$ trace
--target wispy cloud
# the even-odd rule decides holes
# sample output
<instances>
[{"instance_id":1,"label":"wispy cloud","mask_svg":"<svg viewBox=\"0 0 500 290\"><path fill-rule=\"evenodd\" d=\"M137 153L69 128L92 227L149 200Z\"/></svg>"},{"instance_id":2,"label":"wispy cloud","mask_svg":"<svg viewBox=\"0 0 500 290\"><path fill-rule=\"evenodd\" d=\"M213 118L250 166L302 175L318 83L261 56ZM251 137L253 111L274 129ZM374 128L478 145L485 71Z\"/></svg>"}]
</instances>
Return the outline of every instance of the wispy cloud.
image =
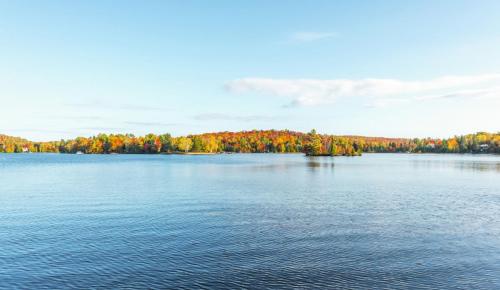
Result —
<instances>
[{"instance_id":1,"label":"wispy cloud","mask_svg":"<svg viewBox=\"0 0 500 290\"><path fill-rule=\"evenodd\" d=\"M84 121L91 120L89 121L98 120L104 120L107 119L101 116L94 115L84 116L77 116L63 115L58 116L56 115L43 115L42 117L50 119L55 119L74 120L80 120Z\"/></svg>"},{"instance_id":2,"label":"wispy cloud","mask_svg":"<svg viewBox=\"0 0 500 290\"><path fill-rule=\"evenodd\" d=\"M143 111L168 111L171 109L165 107L149 105L138 104L116 103L109 103L98 101L92 101L94 102L76 103L71 103L65 104L68 106L82 108L82 107L96 109L103 109L120 110Z\"/></svg>"},{"instance_id":3,"label":"wispy cloud","mask_svg":"<svg viewBox=\"0 0 500 290\"><path fill-rule=\"evenodd\" d=\"M274 116L256 115L238 116L219 113L208 113L206 114L201 114L194 116L194 119L204 121L222 120L229 121L251 122L256 121L264 121L275 120L279 118Z\"/></svg>"},{"instance_id":4,"label":"wispy cloud","mask_svg":"<svg viewBox=\"0 0 500 290\"><path fill-rule=\"evenodd\" d=\"M302 31L300 32L296 32L291 35L291 40L298 42L309 42L321 40L331 38L337 37L337 33L329 32L322 32L306 31Z\"/></svg>"},{"instance_id":5,"label":"wispy cloud","mask_svg":"<svg viewBox=\"0 0 500 290\"><path fill-rule=\"evenodd\" d=\"M42 129L35 129L21 128L19 129L15 129L7 130L5 131L14 132L26 132L33 133L31 132L38 133L60 133L64 134L71 133L71 131L69 130L60 130Z\"/></svg>"},{"instance_id":6,"label":"wispy cloud","mask_svg":"<svg viewBox=\"0 0 500 290\"><path fill-rule=\"evenodd\" d=\"M423 100L446 99L451 99L470 98L485 97L489 96L498 95L500 91L500 87L494 87L487 89L465 90L461 90L450 93L442 94L429 95L419 96L415 97L416 100Z\"/></svg>"},{"instance_id":7,"label":"wispy cloud","mask_svg":"<svg viewBox=\"0 0 500 290\"><path fill-rule=\"evenodd\" d=\"M181 125L178 123L172 123L154 122L140 122L128 121L123 123L136 126L152 126L156 127L169 126L174 126Z\"/></svg>"},{"instance_id":8,"label":"wispy cloud","mask_svg":"<svg viewBox=\"0 0 500 290\"><path fill-rule=\"evenodd\" d=\"M400 102L416 101L486 95L492 97L499 97L500 74L486 74L484 75L456 76L446 76L428 80L409 81L394 79L379 79L375 78L359 79L333 79L329 80L313 79L280 79L258 78L246 78L234 80L226 84L226 90L235 93L252 93L267 94L290 98L292 105L312 106L314 105L331 104L343 98L367 98L373 101Z\"/></svg>"},{"instance_id":9,"label":"wispy cloud","mask_svg":"<svg viewBox=\"0 0 500 290\"><path fill-rule=\"evenodd\" d=\"M101 133L101 132L114 131L120 131L124 129L120 127L106 127L96 126L92 126L90 127L85 127L77 128L74 130L83 131L93 131Z\"/></svg>"}]
</instances>

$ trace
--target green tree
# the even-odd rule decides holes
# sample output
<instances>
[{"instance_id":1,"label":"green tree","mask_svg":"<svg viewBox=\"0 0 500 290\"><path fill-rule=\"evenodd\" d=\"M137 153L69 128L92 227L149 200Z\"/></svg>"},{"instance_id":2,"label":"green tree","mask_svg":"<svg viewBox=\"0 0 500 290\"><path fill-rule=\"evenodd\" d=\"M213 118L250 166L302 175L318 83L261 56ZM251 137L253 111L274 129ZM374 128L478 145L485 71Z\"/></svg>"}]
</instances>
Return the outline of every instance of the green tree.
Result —
<instances>
[{"instance_id":1,"label":"green tree","mask_svg":"<svg viewBox=\"0 0 500 290\"><path fill-rule=\"evenodd\" d=\"M338 154L338 152L336 142L334 138L332 138L330 148L330 155L333 156L339 155Z\"/></svg>"},{"instance_id":2,"label":"green tree","mask_svg":"<svg viewBox=\"0 0 500 290\"><path fill-rule=\"evenodd\" d=\"M203 144L202 140L200 136L195 136L193 137L192 138L193 143L192 147L192 151L195 152L202 152L204 151Z\"/></svg>"},{"instance_id":3,"label":"green tree","mask_svg":"<svg viewBox=\"0 0 500 290\"><path fill-rule=\"evenodd\" d=\"M161 143L161 147L160 152L170 152L172 149L172 138L170 134L163 134L158 136Z\"/></svg>"}]
</instances>

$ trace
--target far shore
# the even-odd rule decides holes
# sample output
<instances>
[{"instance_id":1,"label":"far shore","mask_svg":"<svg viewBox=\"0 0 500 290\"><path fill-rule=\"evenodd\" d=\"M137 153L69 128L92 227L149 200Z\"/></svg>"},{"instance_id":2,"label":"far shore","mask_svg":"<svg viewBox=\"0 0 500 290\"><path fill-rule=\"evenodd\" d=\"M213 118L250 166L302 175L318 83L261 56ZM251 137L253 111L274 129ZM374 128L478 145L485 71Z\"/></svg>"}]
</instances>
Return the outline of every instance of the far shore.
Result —
<instances>
[{"instance_id":1,"label":"far shore","mask_svg":"<svg viewBox=\"0 0 500 290\"><path fill-rule=\"evenodd\" d=\"M222 154L224 153L208 152L163 152L159 154L172 155L211 155Z\"/></svg>"}]
</instances>

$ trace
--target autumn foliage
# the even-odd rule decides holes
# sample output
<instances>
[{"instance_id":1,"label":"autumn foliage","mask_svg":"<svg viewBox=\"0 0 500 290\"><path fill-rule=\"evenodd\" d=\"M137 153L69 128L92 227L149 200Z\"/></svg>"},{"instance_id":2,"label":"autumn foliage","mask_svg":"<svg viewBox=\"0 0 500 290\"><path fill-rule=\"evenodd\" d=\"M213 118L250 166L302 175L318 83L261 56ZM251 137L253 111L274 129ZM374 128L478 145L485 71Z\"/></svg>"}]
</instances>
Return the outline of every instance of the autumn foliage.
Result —
<instances>
[{"instance_id":1,"label":"autumn foliage","mask_svg":"<svg viewBox=\"0 0 500 290\"><path fill-rule=\"evenodd\" d=\"M240 153L304 153L308 155L351 156L359 155L364 152L372 152L457 153L500 153L500 133L479 133L453 137L448 139L437 139L427 138L423 139L389 138L354 136L336 136L316 133L314 130L308 133L304 133L285 130L255 130L251 131L207 133L177 137L173 137L169 134L137 136L130 134L101 134L91 137L79 137L74 139L48 142L34 142L20 138L0 135L0 152L38 152L104 154L114 153L129 154L186 153L192 152L209 153L235 152Z\"/></svg>"}]
</instances>

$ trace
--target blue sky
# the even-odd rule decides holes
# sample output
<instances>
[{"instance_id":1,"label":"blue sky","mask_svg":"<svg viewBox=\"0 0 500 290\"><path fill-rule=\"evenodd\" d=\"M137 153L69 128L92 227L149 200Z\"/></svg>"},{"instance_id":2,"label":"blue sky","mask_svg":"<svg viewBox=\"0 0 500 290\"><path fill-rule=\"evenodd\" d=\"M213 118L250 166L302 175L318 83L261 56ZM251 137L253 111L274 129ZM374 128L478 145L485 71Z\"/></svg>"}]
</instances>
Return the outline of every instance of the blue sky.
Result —
<instances>
[{"instance_id":1,"label":"blue sky","mask_svg":"<svg viewBox=\"0 0 500 290\"><path fill-rule=\"evenodd\" d=\"M36 140L48 140L105 133L129 132L137 134L170 132L174 135L228 130L283 129L306 131L315 128L321 133L411 137L446 137L473 131L500 131L500 1L155 1L0 1L0 133L25 137Z\"/></svg>"}]
</instances>

